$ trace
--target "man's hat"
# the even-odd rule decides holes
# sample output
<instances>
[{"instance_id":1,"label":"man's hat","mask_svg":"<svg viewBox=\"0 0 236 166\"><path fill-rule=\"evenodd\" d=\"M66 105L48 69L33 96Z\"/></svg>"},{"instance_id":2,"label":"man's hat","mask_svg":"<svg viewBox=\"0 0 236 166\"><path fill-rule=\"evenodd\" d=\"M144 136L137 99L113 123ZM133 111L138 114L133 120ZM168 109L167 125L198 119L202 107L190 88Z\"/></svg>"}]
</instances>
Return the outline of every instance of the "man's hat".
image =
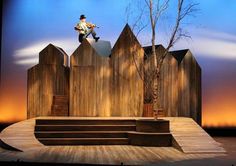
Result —
<instances>
[{"instance_id":1,"label":"man's hat","mask_svg":"<svg viewBox=\"0 0 236 166\"><path fill-rule=\"evenodd\" d=\"M80 15L80 20L83 19L87 18L84 16L86 15L81 14L83 15Z\"/></svg>"}]
</instances>

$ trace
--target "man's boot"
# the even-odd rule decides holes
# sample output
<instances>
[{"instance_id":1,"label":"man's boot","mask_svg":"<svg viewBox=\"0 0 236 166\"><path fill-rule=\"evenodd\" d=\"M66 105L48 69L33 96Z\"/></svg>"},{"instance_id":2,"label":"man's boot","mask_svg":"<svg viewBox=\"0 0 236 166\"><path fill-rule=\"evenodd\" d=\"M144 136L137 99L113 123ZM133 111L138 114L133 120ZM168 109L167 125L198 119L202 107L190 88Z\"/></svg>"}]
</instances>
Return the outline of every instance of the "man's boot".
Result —
<instances>
[{"instance_id":1,"label":"man's boot","mask_svg":"<svg viewBox=\"0 0 236 166\"><path fill-rule=\"evenodd\" d=\"M95 41L97 42L100 38L101 37L94 37Z\"/></svg>"}]
</instances>

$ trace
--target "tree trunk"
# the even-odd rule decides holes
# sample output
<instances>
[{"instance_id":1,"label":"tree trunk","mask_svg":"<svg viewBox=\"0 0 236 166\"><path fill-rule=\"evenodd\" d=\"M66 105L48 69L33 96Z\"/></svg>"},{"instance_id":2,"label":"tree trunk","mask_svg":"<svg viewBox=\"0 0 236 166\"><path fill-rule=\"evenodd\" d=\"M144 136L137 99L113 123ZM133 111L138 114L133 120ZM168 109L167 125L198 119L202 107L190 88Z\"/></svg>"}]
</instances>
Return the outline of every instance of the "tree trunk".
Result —
<instances>
[{"instance_id":1,"label":"tree trunk","mask_svg":"<svg viewBox=\"0 0 236 166\"><path fill-rule=\"evenodd\" d=\"M155 115L158 116L158 110L159 106L158 99L158 60L157 60L158 58L156 54L155 41L156 38L155 33L156 31L155 30L156 26L155 21L153 17L153 5L152 0L149 0L150 17L152 32L152 56L154 56L154 70L153 87L152 93L153 99L153 110Z\"/></svg>"}]
</instances>

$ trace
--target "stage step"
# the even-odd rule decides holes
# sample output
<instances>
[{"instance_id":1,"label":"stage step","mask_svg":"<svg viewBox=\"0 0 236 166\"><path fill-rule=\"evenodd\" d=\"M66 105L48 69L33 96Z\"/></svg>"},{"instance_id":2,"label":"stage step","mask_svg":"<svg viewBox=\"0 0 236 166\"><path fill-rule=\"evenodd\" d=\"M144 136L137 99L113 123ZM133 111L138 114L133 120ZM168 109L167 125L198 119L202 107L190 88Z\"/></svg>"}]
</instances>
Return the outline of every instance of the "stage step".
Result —
<instances>
[{"instance_id":1,"label":"stage step","mask_svg":"<svg viewBox=\"0 0 236 166\"><path fill-rule=\"evenodd\" d=\"M58 99L68 99L68 95L54 95L53 97L57 98Z\"/></svg>"},{"instance_id":2,"label":"stage step","mask_svg":"<svg viewBox=\"0 0 236 166\"><path fill-rule=\"evenodd\" d=\"M35 127L35 131L136 131L136 125L36 125Z\"/></svg>"},{"instance_id":3,"label":"stage step","mask_svg":"<svg viewBox=\"0 0 236 166\"><path fill-rule=\"evenodd\" d=\"M172 146L172 137L171 133L155 133L137 132L130 132L128 133L128 137L130 140L130 144L134 145L143 146L154 146L158 147L163 146L165 147Z\"/></svg>"},{"instance_id":4,"label":"stage step","mask_svg":"<svg viewBox=\"0 0 236 166\"><path fill-rule=\"evenodd\" d=\"M38 138L127 138L127 132L119 131L35 131L35 136Z\"/></svg>"},{"instance_id":5,"label":"stage step","mask_svg":"<svg viewBox=\"0 0 236 166\"><path fill-rule=\"evenodd\" d=\"M60 109L64 110L68 110L68 105L56 104L55 103L52 107L52 109L56 109L60 110Z\"/></svg>"},{"instance_id":6,"label":"stage step","mask_svg":"<svg viewBox=\"0 0 236 166\"><path fill-rule=\"evenodd\" d=\"M129 143L129 139L127 138L38 138L38 140L42 143L46 145L128 145Z\"/></svg>"},{"instance_id":7,"label":"stage step","mask_svg":"<svg viewBox=\"0 0 236 166\"><path fill-rule=\"evenodd\" d=\"M95 119L36 119L36 125L136 125L136 120L128 120L120 119L116 120L106 119L99 120Z\"/></svg>"},{"instance_id":8,"label":"stage step","mask_svg":"<svg viewBox=\"0 0 236 166\"><path fill-rule=\"evenodd\" d=\"M59 98L59 99L54 97L53 102L53 104L59 104L57 103L62 104L68 104L68 99Z\"/></svg>"},{"instance_id":9,"label":"stage step","mask_svg":"<svg viewBox=\"0 0 236 166\"><path fill-rule=\"evenodd\" d=\"M169 132L169 121L161 120L155 121L151 119L142 120L130 119L120 119L84 118L67 118L61 117L63 118L42 119L36 119L35 131L34 132L35 136L39 141L45 145L128 145L151 146L171 146L172 140L172 136Z\"/></svg>"}]
</instances>

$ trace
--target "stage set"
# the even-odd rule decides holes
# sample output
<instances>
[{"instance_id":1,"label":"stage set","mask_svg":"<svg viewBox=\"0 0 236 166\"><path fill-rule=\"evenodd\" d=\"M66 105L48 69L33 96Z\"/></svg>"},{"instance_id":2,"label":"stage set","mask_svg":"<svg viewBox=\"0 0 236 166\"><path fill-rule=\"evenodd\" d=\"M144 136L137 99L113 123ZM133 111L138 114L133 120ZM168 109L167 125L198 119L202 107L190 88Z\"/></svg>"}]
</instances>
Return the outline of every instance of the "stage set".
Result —
<instances>
[{"instance_id":1,"label":"stage set","mask_svg":"<svg viewBox=\"0 0 236 166\"><path fill-rule=\"evenodd\" d=\"M151 56L151 47L142 47L127 24L112 49L110 42L100 40L96 42L91 39L85 39L70 57L70 66L68 55L59 47L50 44L39 53L39 63L28 70L27 105L27 115L28 119L14 124L3 130L0 135L3 158L9 161L41 162L56 163L63 163L127 165L133 165L138 164L142 165L162 163L176 163L188 160L201 160L223 156L227 153L222 146L218 143L201 128L201 69L190 50L182 50L169 52L164 61L161 71L161 77L159 85L159 97L162 110L159 114L159 120L154 120L151 99L151 92L143 85L149 71L153 70L153 56ZM157 56L163 54L165 49L162 45L156 45Z\"/></svg>"}]
</instances>

